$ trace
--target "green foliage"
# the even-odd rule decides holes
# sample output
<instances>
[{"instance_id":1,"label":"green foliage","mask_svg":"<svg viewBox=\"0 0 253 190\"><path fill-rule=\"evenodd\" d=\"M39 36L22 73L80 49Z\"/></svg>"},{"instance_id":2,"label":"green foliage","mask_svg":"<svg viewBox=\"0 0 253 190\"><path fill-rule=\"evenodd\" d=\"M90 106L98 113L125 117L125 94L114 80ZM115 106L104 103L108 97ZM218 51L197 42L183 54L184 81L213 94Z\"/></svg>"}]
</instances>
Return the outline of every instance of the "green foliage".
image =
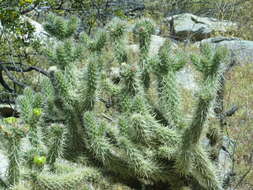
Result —
<instances>
[{"instance_id":1,"label":"green foliage","mask_svg":"<svg viewBox=\"0 0 253 190\"><path fill-rule=\"evenodd\" d=\"M1 83L3 86L6 93L10 97L14 97L22 91L24 87L31 84L33 80L30 80L32 75L28 76L23 71L23 75L20 75L21 71L26 70L30 66L34 66L35 62L37 63L38 56L36 56L39 50L41 43L37 38L38 36L34 35L35 29L32 22L30 18L24 16L22 12L32 4L28 2L22 6L18 3L22 2L17 0L13 1L8 1L4 0L0 1L0 5L1 9L0 14L0 39L1 53L0 57L1 67L3 79L6 84ZM3 72L3 67L5 67L5 72ZM14 83L15 87L14 89L12 83ZM1 97L1 99L5 97ZM11 67L12 69L8 68Z\"/></svg>"}]
</instances>

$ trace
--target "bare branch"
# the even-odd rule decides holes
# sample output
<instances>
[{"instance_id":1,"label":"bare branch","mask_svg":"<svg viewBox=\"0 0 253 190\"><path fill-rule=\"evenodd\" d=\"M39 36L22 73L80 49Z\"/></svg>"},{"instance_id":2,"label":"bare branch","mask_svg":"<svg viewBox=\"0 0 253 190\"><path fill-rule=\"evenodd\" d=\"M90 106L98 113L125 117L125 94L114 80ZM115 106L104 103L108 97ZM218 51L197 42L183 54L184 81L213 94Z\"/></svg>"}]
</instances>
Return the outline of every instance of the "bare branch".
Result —
<instances>
[{"instance_id":1,"label":"bare branch","mask_svg":"<svg viewBox=\"0 0 253 190\"><path fill-rule=\"evenodd\" d=\"M0 64L0 69L4 70L9 79L13 81L12 82L24 88L26 87L26 85L18 81L10 72L4 65Z\"/></svg>"},{"instance_id":2,"label":"bare branch","mask_svg":"<svg viewBox=\"0 0 253 190\"><path fill-rule=\"evenodd\" d=\"M0 66L5 66L9 71L22 72L28 72L34 70L48 77L49 77L49 73L41 68L35 66L31 66L24 64L23 64L19 62L14 63L6 62L0 62ZM17 67L18 64L21 67ZM22 68L22 67L26 67L27 68Z\"/></svg>"},{"instance_id":3,"label":"bare branch","mask_svg":"<svg viewBox=\"0 0 253 190\"><path fill-rule=\"evenodd\" d=\"M32 6L22 11L21 10L21 15L24 15L31 12L32 11L36 9L39 4L38 2L36 3Z\"/></svg>"},{"instance_id":4,"label":"bare branch","mask_svg":"<svg viewBox=\"0 0 253 190\"><path fill-rule=\"evenodd\" d=\"M9 86L5 81L2 75L2 70L0 70L0 83L6 90L10 92L14 92L14 89L10 88Z\"/></svg>"},{"instance_id":5,"label":"bare branch","mask_svg":"<svg viewBox=\"0 0 253 190\"><path fill-rule=\"evenodd\" d=\"M49 73L41 68L34 66L28 66L28 65L17 62L18 63L4 62L0 62L0 83L6 90L10 92L14 92L15 90L10 87L5 81L3 77L3 73L2 72L4 71L10 80L15 84L24 88L26 85L20 82L12 75L10 71L18 72L23 73L33 71L33 70L46 76L49 77Z\"/></svg>"},{"instance_id":6,"label":"bare branch","mask_svg":"<svg viewBox=\"0 0 253 190\"><path fill-rule=\"evenodd\" d=\"M234 113L235 115L236 111L240 108L238 106L234 105L231 109L225 112L224 117L231 117Z\"/></svg>"}]
</instances>

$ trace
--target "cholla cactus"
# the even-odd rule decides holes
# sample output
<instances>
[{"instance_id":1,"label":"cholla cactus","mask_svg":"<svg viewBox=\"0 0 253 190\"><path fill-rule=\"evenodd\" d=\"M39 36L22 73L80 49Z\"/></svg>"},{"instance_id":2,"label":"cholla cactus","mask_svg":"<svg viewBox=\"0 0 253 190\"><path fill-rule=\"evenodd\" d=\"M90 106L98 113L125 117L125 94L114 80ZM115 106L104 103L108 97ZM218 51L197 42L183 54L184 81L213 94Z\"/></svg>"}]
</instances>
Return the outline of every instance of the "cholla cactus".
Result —
<instances>
[{"instance_id":1,"label":"cholla cactus","mask_svg":"<svg viewBox=\"0 0 253 190\"><path fill-rule=\"evenodd\" d=\"M13 117L9 117L4 119L3 123L1 123L0 131L1 133L7 141L8 143L8 150L7 150L9 162L8 173L7 172L8 177L8 181L10 185L13 185L19 182L20 178L20 167L21 159L20 161L21 144L21 140L26 134L29 129L24 127L21 128L20 122L19 124L17 120L17 119Z\"/></svg>"},{"instance_id":2,"label":"cholla cactus","mask_svg":"<svg viewBox=\"0 0 253 190\"><path fill-rule=\"evenodd\" d=\"M153 69L158 81L159 102L160 106L160 110L164 117L169 118L171 125L175 125L179 128L182 128L184 126L182 122L183 118L182 119L182 114L180 110L180 98L178 90L178 87L176 79L176 72L183 68L186 63L186 58L182 53L178 52L174 53L171 49L171 45L169 42L165 42L165 43L160 49L159 54L159 60L153 62Z\"/></svg>"},{"instance_id":3,"label":"cholla cactus","mask_svg":"<svg viewBox=\"0 0 253 190\"><path fill-rule=\"evenodd\" d=\"M140 19L136 24L133 30L133 31L137 38L139 42L140 50L140 58L139 63L141 67L141 78L143 82L144 86L144 89L147 90L150 86L150 78L149 74L148 57L149 48L151 41L151 36L155 31L155 26L152 20L146 19Z\"/></svg>"},{"instance_id":4,"label":"cholla cactus","mask_svg":"<svg viewBox=\"0 0 253 190\"><path fill-rule=\"evenodd\" d=\"M107 25L107 30L108 30L111 43L114 49L114 53L115 57L119 63L119 64L124 63L126 63L128 60L126 49L126 37L127 23L123 21L116 17Z\"/></svg>"},{"instance_id":5,"label":"cholla cactus","mask_svg":"<svg viewBox=\"0 0 253 190\"><path fill-rule=\"evenodd\" d=\"M55 15L54 14L50 14L48 17L48 21L44 26L44 27L49 33L54 35L57 39L64 40L62 39L70 38L76 30L78 26L79 22L78 18L73 16L68 20L67 21L63 18Z\"/></svg>"},{"instance_id":6,"label":"cholla cactus","mask_svg":"<svg viewBox=\"0 0 253 190\"><path fill-rule=\"evenodd\" d=\"M92 38L82 33L80 42L86 51L88 58L84 60L72 59L70 54L63 54L68 58L63 67L56 61L58 68L50 73L50 78L43 81L41 94L36 96L44 98L31 98L31 92L27 89L19 102L24 121L34 127L33 118L38 108L42 109L42 116L37 124L46 138L37 137L40 141L31 145L44 144L47 148L45 156L53 174L48 174L45 168L38 174L33 177L32 183L34 189L45 189L49 190L72 189L83 187L89 183L89 179L93 178L87 166L92 166L104 179L110 177L110 183L119 182L137 189L141 187L150 186L154 189L183 189L187 188L213 190L222 190L222 183L219 178L215 165L201 144L201 136L205 135L205 128L209 111L216 94L222 74L222 64L225 60L224 49L213 50L204 45L200 56L192 56L192 60L198 71L203 74L202 84L198 94L198 101L191 123L186 123L183 117L184 113L180 105L181 100L175 75L186 63L187 58L180 53L172 51L170 44L166 42L156 58L149 57L148 53L152 33L155 27L150 20L140 20L133 29L140 42L140 57L134 63L126 50L126 30L124 22L117 19L108 25L107 31L101 31ZM62 173L57 173L57 164L60 160L68 160L83 165L79 169L75 167ZM110 75L110 68L116 65L119 67L119 80L113 80ZM105 59L108 54L116 56L112 63ZM157 93L158 97L150 97L149 88ZM119 44L123 48L118 51ZM151 79L156 86L150 84ZM77 72L77 66L82 68ZM44 130L40 128L43 123ZM115 52L110 54L111 49Z\"/></svg>"}]
</instances>

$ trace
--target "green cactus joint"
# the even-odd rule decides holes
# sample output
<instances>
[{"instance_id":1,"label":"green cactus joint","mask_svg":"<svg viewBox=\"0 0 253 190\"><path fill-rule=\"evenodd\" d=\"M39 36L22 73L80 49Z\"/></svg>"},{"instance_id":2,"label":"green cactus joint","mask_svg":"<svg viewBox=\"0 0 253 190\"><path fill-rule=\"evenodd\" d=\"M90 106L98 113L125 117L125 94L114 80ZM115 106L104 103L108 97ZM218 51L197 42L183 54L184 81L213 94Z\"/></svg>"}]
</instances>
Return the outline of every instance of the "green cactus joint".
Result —
<instances>
[{"instance_id":1,"label":"green cactus joint","mask_svg":"<svg viewBox=\"0 0 253 190\"><path fill-rule=\"evenodd\" d=\"M40 117L42 113L42 109L40 108L35 108L33 109L33 113L36 117Z\"/></svg>"},{"instance_id":2,"label":"green cactus joint","mask_svg":"<svg viewBox=\"0 0 253 190\"><path fill-rule=\"evenodd\" d=\"M8 124L13 124L17 122L17 118L13 117L7 117L9 118L4 118L4 122Z\"/></svg>"},{"instance_id":3,"label":"green cactus joint","mask_svg":"<svg viewBox=\"0 0 253 190\"><path fill-rule=\"evenodd\" d=\"M39 165L37 166L41 166L45 164L46 162L46 157L45 156L41 156L35 155L33 160L34 164Z\"/></svg>"}]
</instances>

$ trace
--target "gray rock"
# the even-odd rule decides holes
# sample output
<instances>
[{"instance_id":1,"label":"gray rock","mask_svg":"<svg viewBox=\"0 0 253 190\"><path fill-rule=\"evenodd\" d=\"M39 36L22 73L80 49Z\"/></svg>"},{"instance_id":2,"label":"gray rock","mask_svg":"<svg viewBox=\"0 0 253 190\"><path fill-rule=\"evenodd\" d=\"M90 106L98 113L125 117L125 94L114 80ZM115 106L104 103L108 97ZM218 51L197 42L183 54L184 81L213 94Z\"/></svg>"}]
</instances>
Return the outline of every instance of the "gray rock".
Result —
<instances>
[{"instance_id":1,"label":"gray rock","mask_svg":"<svg viewBox=\"0 0 253 190\"><path fill-rule=\"evenodd\" d=\"M199 45L202 43L209 43L214 46L216 47L223 46L227 48L233 55L237 62L238 61L240 63L253 63L253 53L252 55L253 49L253 41L244 40L237 38L219 37L214 37L216 38L211 38L203 40L199 43L198 42L195 44Z\"/></svg>"},{"instance_id":2,"label":"gray rock","mask_svg":"<svg viewBox=\"0 0 253 190\"><path fill-rule=\"evenodd\" d=\"M42 25L34 20L28 17L24 17L24 20L27 20L34 28L35 29L33 35L34 33L35 38L42 40L46 40L49 36L49 35L44 29Z\"/></svg>"},{"instance_id":3,"label":"gray rock","mask_svg":"<svg viewBox=\"0 0 253 190\"><path fill-rule=\"evenodd\" d=\"M172 16L167 18L166 19L170 26L170 31L172 35L176 38L180 40L188 40L199 41L204 39L210 37L211 34L217 32L225 33L231 31L236 30L237 26L235 23L227 21L220 21L214 18L203 17L199 17L195 15L187 13L183 14L181 14Z\"/></svg>"},{"instance_id":4,"label":"gray rock","mask_svg":"<svg viewBox=\"0 0 253 190\"><path fill-rule=\"evenodd\" d=\"M128 45L127 48L129 50L136 53L139 53L139 45L135 44L130 44L132 45Z\"/></svg>"},{"instance_id":5,"label":"gray rock","mask_svg":"<svg viewBox=\"0 0 253 190\"><path fill-rule=\"evenodd\" d=\"M151 40L149 53L149 57L150 56L158 55L157 54L160 48L164 43L166 40L167 39L159 36L153 35L152 34ZM176 44L173 44L173 47L176 47Z\"/></svg>"},{"instance_id":6,"label":"gray rock","mask_svg":"<svg viewBox=\"0 0 253 190\"><path fill-rule=\"evenodd\" d=\"M235 144L229 137L225 136L223 136L222 147L219 152L218 154L217 163L218 171L220 179L224 182L224 185L228 185L225 183L229 183L229 179L231 175L233 172L233 162L232 158L235 146ZM201 142L202 142L202 146L207 150L209 150L211 149L210 140L206 137L204 137ZM228 189L226 188L225 188L223 189Z\"/></svg>"},{"instance_id":7,"label":"gray rock","mask_svg":"<svg viewBox=\"0 0 253 190\"><path fill-rule=\"evenodd\" d=\"M4 181L5 182L7 181L6 176L7 178L7 172L9 165L9 161L7 155L6 148L7 144L3 143L2 139L0 139L0 147L3 149L0 149L0 179ZM21 144L21 148L22 152L26 152L32 148L32 147L28 139L29 138L24 138L23 140L22 138Z\"/></svg>"},{"instance_id":8,"label":"gray rock","mask_svg":"<svg viewBox=\"0 0 253 190\"><path fill-rule=\"evenodd\" d=\"M8 159L6 155L4 154L2 150L0 150L0 177L1 179L5 179L8 166Z\"/></svg>"},{"instance_id":9,"label":"gray rock","mask_svg":"<svg viewBox=\"0 0 253 190\"><path fill-rule=\"evenodd\" d=\"M194 93L195 92L198 90L198 86L192 70L190 67L184 67L182 70L177 73L177 80L180 86L185 89L190 90Z\"/></svg>"},{"instance_id":10,"label":"gray rock","mask_svg":"<svg viewBox=\"0 0 253 190\"><path fill-rule=\"evenodd\" d=\"M149 56L152 56L150 57L157 55L160 48L162 46L166 40L166 38L160 36L154 35L152 35L151 38L151 40L149 52ZM135 44L131 44L133 45L128 45L128 48L133 51L135 52L139 52L139 45ZM174 43L171 39L172 48L175 49L178 47L176 43Z\"/></svg>"},{"instance_id":11,"label":"gray rock","mask_svg":"<svg viewBox=\"0 0 253 190\"><path fill-rule=\"evenodd\" d=\"M232 141L229 137L225 136L224 135L222 144L223 148L220 151L218 157L218 165L220 172L219 170L220 175L224 182L229 178L233 171L232 172L233 167L233 163L232 158L234 152L235 146L235 142Z\"/></svg>"}]
</instances>

